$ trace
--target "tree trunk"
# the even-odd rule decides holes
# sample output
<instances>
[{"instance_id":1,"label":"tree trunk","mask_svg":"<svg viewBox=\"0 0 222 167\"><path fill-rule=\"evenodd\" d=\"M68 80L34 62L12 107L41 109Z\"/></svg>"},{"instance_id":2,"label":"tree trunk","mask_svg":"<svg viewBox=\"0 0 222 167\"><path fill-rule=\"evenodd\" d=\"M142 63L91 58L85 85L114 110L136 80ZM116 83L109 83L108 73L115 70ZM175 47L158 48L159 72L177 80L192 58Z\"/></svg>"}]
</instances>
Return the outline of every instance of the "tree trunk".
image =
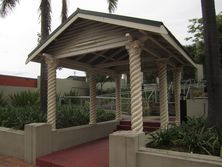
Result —
<instances>
[{"instance_id":1,"label":"tree trunk","mask_svg":"<svg viewBox=\"0 0 222 167\"><path fill-rule=\"evenodd\" d=\"M40 8L41 26L41 42L45 41L46 39L49 35L50 28L51 22L50 12L51 13L50 7L50 3L49 0L41 0ZM40 100L41 104L40 109L42 112L47 113L47 64L46 66L45 58L43 58L41 62L41 68L40 85Z\"/></svg>"},{"instance_id":2,"label":"tree trunk","mask_svg":"<svg viewBox=\"0 0 222 167\"><path fill-rule=\"evenodd\" d=\"M67 1L66 0L62 0L62 6L61 19L62 23L64 23L67 19L67 10L68 12L67 5Z\"/></svg>"},{"instance_id":3,"label":"tree trunk","mask_svg":"<svg viewBox=\"0 0 222 167\"><path fill-rule=\"evenodd\" d=\"M210 124L211 125L219 127L222 127L222 79L222 75L220 63L220 55L218 39L217 37L216 20L214 1L215 0L201 0L202 6L203 21L204 29L204 34L205 54L206 76L207 80L208 96L208 120Z\"/></svg>"}]
</instances>

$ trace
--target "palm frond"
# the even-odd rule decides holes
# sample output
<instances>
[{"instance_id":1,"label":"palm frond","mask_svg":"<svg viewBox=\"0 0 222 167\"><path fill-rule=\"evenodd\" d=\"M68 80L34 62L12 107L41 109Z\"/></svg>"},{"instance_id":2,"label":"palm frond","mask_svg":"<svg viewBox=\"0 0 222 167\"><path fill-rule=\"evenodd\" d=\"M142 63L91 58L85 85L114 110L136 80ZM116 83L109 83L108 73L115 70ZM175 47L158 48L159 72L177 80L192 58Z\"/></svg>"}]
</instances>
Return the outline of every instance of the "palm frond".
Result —
<instances>
[{"instance_id":1,"label":"palm frond","mask_svg":"<svg viewBox=\"0 0 222 167\"><path fill-rule=\"evenodd\" d=\"M117 7L118 1L119 0L107 0L109 13L113 13Z\"/></svg>"},{"instance_id":2,"label":"palm frond","mask_svg":"<svg viewBox=\"0 0 222 167\"><path fill-rule=\"evenodd\" d=\"M52 13L51 9L51 5L50 0L41 0L40 6L39 9L40 13L39 17L41 18L41 41L46 39L48 37L49 33L51 30L51 13Z\"/></svg>"},{"instance_id":3,"label":"palm frond","mask_svg":"<svg viewBox=\"0 0 222 167\"><path fill-rule=\"evenodd\" d=\"M67 19L68 8L67 5L67 0L62 0L62 5L61 18L63 24Z\"/></svg>"},{"instance_id":4,"label":"palm frond","mask_svg":"<svg viewBox=\"0 0 222 167\"><path fill-rule=\"evenodd\" d=\"M3 17L5 17L9 12L13 10L14 7L15 9L16 4L19 3L19 0L1 0L0 12L0 16Z\"/></svg>"}]
</instances>

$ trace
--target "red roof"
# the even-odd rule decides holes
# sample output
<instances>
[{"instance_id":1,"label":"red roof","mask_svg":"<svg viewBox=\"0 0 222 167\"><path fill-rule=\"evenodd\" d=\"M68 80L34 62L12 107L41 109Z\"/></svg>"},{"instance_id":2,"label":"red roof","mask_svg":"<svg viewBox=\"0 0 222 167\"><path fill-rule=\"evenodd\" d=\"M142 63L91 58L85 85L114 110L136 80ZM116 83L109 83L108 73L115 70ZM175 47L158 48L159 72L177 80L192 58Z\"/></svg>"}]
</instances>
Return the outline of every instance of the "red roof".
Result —
<instances>
[{"instance_id":1,"label":"red roof","mask_svg":"<svg viewBox=\"0 0 222 167\"><path fill-rule=\"evenodd\" d=\"M26 87L37 88L37 79L30 78L20 77L14 76L0 75L0 86L11 86L22 87Z\"/></svg>"}]
</instances>

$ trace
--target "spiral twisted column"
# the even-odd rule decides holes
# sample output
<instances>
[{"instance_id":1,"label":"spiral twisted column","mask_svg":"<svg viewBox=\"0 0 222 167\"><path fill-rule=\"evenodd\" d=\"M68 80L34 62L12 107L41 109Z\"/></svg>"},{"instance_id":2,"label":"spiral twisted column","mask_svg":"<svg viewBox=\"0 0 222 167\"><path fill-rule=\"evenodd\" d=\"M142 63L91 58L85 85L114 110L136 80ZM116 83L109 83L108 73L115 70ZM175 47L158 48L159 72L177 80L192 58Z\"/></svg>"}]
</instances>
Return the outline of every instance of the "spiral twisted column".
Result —
<instances>
[{"instance_id":1,"label":"spiral twisted column","mask_svg":"<svg viewBox=\"0 0 222 167\"><path fill-rule=\"evenodd\" d=\"M92 71L89 72L89 76L90 92L90 120L89 124L96 124L96 74Z\"/></svg>"},{"instance_id":2,"label":"spiral twisted column","mask_svg":"<svg viewBox=\"0 0 222 167\"><path fill-rule=\"evenodd\" d=\"M180 119L180 101L181 85L181 74L182 68L175 68L174 71L174 95L175 103L175 107L176 123L175 121L176 125L180 125L181 120Z\"/></svg>"},{"instance_id":3,"label":"spiral twisted column","mask_svg":"<svg viewBox=\"0 0 222 167\"><path fill-rule=\"evenodd\" d=\"M116 93L115 91L116 97L116 120L120 120L121 118L121 103L120 88L120 83L121 75L118 75L115 79L116 89Z\"/></svg>"},{"instance_id":4,"label":"spiral twisted column","mask_svg":"<svg viewBox=\"0 0 222 167\"><path fill-rule=\"evenodd\" d=\"M131 98L131 115L132 129L133 131L142 132L143 130L143 126L142 107L142 96L141 87L142 83L141 72L141 59L140 54L141 56L142 47L140 41L129 41L126 46L129 56L129 62L130 74L130 78Z\"/></svg>"},{"instance_id":5,"label":"spiral twisted column","mask_svg":"<svg viewBox=\"0 0 222 167\"><path fill-rule=\"evenodd\" d=\"M160 100L160 117L161 129L166 129L168 127L169 121L168 107L168 103L167 86L167 62L165 61L159 61L158 64L158 70L159 84Z\"/></svg>"},{"instance_id":6,"label":"spiral twisted column","mask_svg":"<svg viewBox=\"0 0 222 167\"><path fill-rule=\"evenodd\" d=\"M56 60L52 57L50 56L46 56L46 62L48 70L48 89L47 112L47 122L52 125L52 128L55 129L56 129L56 72L57 64Z\"/></svg>"}]
</instances>

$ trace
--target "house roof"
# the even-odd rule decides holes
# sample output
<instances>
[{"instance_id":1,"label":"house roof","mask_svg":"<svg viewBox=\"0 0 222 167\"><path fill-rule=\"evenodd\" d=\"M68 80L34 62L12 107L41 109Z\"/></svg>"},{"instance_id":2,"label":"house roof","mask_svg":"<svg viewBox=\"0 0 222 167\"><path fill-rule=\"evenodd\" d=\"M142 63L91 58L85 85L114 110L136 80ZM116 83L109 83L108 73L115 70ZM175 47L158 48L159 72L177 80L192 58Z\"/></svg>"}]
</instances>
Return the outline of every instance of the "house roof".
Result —
<instances>
[{"instance_id":1,"label":"house roof","mask_svg":"<svg viewBox=\"0 0 222 167\"><path fill-rule=\"evenodd\" d=\"M139 34L140 37L149 36L150 41L146 44L151 46L150 49L146 50L146 54L158 55L161 59L165 53L169 54L175 58L174 62L178 65L177 61L183 64L195 66L194 62L187 52L183 47L167 28L166 28L162 22L137 18L97 12L85 10L77 9L68 19L66 22L59 26L56 30L52 32L50 36L32 51L28 56L26 63L33 61L40 62L43 53L48 53L52 52L57 58L61 58L73 56L77 57L78 56L83 55L82 58L84 61L84 57L91 58L93 57L85 54L93 52L97 53L107 49L115 51L116 48L120 50L121 47L125 46L126 40L125 33L129 32L133 34ZM85 35L85 39L89 37L89 38L95 33L101 39L91 38L95 40L84 41L84 43L78 42L84 39L78 36ZM113 41L112 46L103 41L107 40ZM95 45L96 42L104 47L97 47L100 45ZM121 37L117 40L113 38L117 36ZM89 48L86 47L87 44L92 46ZM153 50L158 51L158 53L153 53ZM94 32L91 32L89 31L94 28ZM104 36L109 36L109 39ZM100 33L104 30L103 34ZM65 44L68 47L64 47ZM101 61L97 61L98 64ZM81 58L76 58L79 60ZM105 61L108 62L113 63L109 61Z\"/></svg>"}]
</instances>

